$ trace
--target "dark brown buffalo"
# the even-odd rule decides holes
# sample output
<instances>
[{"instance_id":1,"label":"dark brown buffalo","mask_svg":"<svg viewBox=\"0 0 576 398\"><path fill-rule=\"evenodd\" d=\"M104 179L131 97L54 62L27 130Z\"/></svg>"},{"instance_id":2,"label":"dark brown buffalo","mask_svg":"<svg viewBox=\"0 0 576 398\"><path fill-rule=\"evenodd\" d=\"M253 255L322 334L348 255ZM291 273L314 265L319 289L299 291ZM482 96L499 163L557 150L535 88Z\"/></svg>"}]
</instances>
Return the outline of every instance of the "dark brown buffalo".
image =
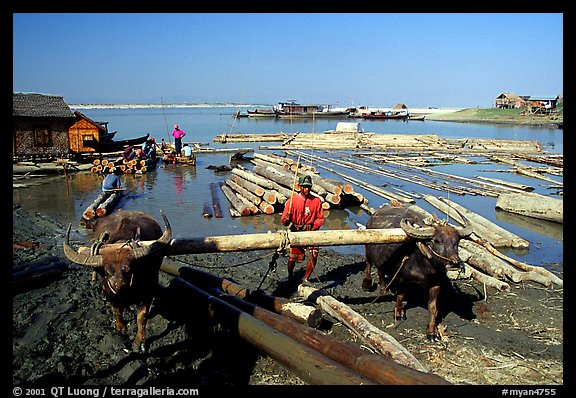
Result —
<instances>
[{"instance_id":1,"label":"dark brown buffalo","mask_svg":"<svg viewBox=\"0 0 576 398\"><path fill-rule=\"evenodd\" d=\"M366 229L383 228L402 228L411 239L408 243L403 243L365 245L366 267L362 286L365 291L372 288L371 267L374 266L378 271L380 294L384 295L389 290L396 294L396 304L394 310L395 319L405 318L405 311L403 303L407 290L422 289L428 293L428 301L429 321L427 327L427 338L433 342L438 336L436 320L437 312L437 302L442 286L449 282L447 275L447 268L464 267L458 253L458 245L460 238L470 235L472 230L466 219L463 228L450 226L445 220L440 220L435 216L426 218L415 206L383 206L372 215L366 225Z\"/></svg>"},{"instance_id":2,"label":"dark brown buffalo","mask_svg":"<svg viewBox=\"0 0 576 398\"><path fill-rule=\"evenodd\" d=\"M81 254L73 250L69 245L70 224L63 246L65 255L72 262L90 267L102 277L103 283L102 291L104 295L112 304L114 309L116 330L126 334L127 328L123 315L124 310L129 308L132 304L139 305L137 316L138 331L133 344L133 350L144 350L145 330L148 312L157 288L159 272L164 256L164 249L170 242L172 235L171 228L166 216L162 214L165 226L164 233L156 220L147 214L142 212L121 210L98 221L94 227L94 232L102 244L90 255ZM106 250L106 245L118 242L126 242L122 247L116 250ZM140 245L141 241L155 241L149 245Z\"/></svg>"}]
</instances>

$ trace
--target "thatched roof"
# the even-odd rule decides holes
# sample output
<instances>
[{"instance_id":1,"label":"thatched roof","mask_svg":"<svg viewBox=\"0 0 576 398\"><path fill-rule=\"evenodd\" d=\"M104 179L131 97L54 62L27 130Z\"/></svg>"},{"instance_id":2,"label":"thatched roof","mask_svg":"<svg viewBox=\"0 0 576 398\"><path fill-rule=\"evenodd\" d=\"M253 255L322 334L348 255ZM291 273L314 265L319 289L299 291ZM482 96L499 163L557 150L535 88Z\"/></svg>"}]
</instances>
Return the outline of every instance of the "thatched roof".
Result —
<instances>
[{"instance_id":1,"label":"thatched roof","mask_svg":"<svg viewBox=\"0 0 576 398\"><path fill-rule=\"evenodd\" d=\"M399 104L395 105L393 109L395 110L400 109L408 109L406 105L401 103L397 103Z\"/></svg>"},{"instance_id":2,"label":"thatched roof","mask_svg":"<svg viewBox=\"0 0 576 398\"><path fill-rule=\"evenodd\" d=\"M74 118L74 114L68 105L64 101L62 96L50 95L34 93L13 93L13 116L28 117L53 117Z\"/></svg>"}]
</instances>

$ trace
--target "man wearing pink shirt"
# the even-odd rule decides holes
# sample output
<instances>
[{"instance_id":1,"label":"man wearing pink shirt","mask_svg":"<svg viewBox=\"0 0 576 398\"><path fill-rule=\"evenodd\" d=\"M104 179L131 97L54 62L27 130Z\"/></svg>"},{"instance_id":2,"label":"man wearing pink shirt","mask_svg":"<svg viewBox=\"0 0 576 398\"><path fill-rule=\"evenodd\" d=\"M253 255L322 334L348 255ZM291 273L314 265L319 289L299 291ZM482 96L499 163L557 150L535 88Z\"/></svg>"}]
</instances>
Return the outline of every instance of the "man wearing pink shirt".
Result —
<instances>
[{"instance_id":1,"label":"man wearing pink shirt","mask_svg":"<svg viewBox=\"0 0 576 398\"><path fill-rule=\"evenodd\" d=\"M175 139L175 148L177 156L181 155L182 142L181 140L186 134L184 131L179 128L178 124L174 124L174 129L171 134L172 134Z\"/></svg>"}]
</instances>

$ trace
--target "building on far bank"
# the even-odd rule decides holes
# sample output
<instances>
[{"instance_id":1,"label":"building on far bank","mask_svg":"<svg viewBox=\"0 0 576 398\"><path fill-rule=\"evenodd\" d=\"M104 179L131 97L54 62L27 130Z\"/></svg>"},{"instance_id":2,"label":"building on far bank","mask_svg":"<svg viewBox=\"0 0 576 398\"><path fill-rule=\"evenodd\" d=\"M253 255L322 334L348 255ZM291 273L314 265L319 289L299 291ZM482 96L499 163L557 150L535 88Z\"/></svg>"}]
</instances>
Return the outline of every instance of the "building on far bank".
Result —
<instances>
[{"instance_id":1,"label":"building on far bank","mask_svg":"<svg viewBox=\"0 0 576 398\"><path fill-rule=\"evenodd\" d=\"M15 93L13 95L13 158L57 158L69 155L69 138L68 134L69 128L75 121L75 115L61 96L35 93Z\"/></svg>"},{"instance_id":2,"label":"building on far bank","mask_svg":"<svg viewBox=\"0 0 576 398\"><path fill-rule=\"evenodd\" d=\"M501 109L518 109L522 108L531 113L548 113L553 110L556 109L559 96L554 97L546 96L521 96L510 93L503 93L498 96L495 101L495 107Z\"/></svg>"},{"instance_id":3,"label":"building on far bank","mask_svg":"<svg viewBox=\"0 0 576 398\"><path fill-rule=\"evenodd\" d=\"M500 109L504 109L521 108L525 106L527 97L523 97L512 93L502 93L496 98L495 103L495 107Z\"/></svg>"}]
</instances>

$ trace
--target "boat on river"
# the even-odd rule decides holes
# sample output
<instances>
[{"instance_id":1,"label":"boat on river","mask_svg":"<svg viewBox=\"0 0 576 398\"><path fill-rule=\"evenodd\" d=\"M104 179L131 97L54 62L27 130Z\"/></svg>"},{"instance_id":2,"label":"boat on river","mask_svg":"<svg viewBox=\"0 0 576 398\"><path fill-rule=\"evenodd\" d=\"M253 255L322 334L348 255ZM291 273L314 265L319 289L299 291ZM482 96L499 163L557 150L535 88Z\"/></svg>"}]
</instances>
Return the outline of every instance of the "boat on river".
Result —
<instances>
[{"instance_id":1,"label":"boat on river","mask_svg":"<svg viewBox=\"0 0 576 398\"><path fill-rule=\"evenodd\" d=\"M309 105L303 105L298 103L291 99L289 102L281 102L273 108L277 118L349 118L349 111L345 110L333 110L330 105L327 106L315 104Z\"/></svg>"},{"instance_id":2,"label":"boat on river","mask_svg":"<svg viewBox=\"0 0 576 398\"><path fill-rule=\"evenodd\" d=\"M409 116L408 112L404 111L397 111L391 110L393 111L374 111L363 115L362 118L367 119L380 119L385 120L389 119L400 120L408 120Z\"/></svg>"},{"instance_id":3,"label":"boat on river","mask_svg":"<svg viewBox=\"0 0 576 398\"><path fill-rule=\"evenodd\" d=\"M125 147L133 145L140 145L146 142L150 135L149 133L144 136L139 137L130 139L118 140L111 140L113 139L103 140L99 141L93 138L84 140L82 145L92 148L97 152L104 153L115 152L124 150Z\"/></svg>"},{"instance_id":4,"label":"boat on river","mask_svg":"<svg viewBox=\"0 0 576 398\"><path fill-rule=\"evenodd\" d=\"M247 109L247 113L248 117L276 117L276 112L272 109L260 109L256 108L256 109L252 111Z\"/></svg>"}]
</instances>

